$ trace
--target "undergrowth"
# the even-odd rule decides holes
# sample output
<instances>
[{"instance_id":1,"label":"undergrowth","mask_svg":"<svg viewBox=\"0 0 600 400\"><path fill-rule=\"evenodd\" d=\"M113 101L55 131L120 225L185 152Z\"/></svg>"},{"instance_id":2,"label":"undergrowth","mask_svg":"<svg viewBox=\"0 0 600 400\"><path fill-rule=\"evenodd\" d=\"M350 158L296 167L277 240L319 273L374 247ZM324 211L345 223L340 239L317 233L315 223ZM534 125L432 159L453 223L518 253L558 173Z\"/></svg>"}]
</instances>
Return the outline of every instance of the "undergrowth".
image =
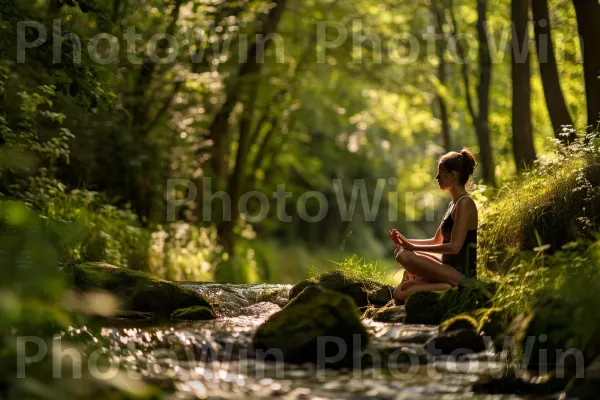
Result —
<instances>
[{"instance_id":1,"label":"undergrowth","mask_svg":"<svg viewBox=\"0 0 600 400\"><path fill-rule=\"evenodd\" d=\"M533 168L518 176L514 182L501 188L495 199L483 205L482 221L480 224L478 242L478 271L488 268L504 273L515 264L515 258L520 252L532 250L542 245L548 246L547 252L557 251L570 242L592 237L600 221L600 155L596 137L579 138L567 146L557 142L554 153L539 158Z\"/></svg>"}]
</instances>

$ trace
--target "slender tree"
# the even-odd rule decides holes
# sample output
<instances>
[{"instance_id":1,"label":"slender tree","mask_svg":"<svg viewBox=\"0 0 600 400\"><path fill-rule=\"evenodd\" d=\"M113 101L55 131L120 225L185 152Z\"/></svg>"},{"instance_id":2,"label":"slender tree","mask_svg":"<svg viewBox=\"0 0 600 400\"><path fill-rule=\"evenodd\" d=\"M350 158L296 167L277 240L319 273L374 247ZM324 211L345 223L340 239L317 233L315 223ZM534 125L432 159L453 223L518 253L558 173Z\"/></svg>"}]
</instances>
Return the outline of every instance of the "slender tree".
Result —
<instances>
[{"instance_id":1,"label":"slender tree","mask_svg":"<svg viewBox=\"0 0 600 400\"><path fill-rule=\"evenodd\" d=\"M487 16L487 0L477 0L477 7L478 17L477 28L479 48L478 47L479 69L479 83L477 88L478 98L478 107L479 111L477 117L477 134L480 151L480 157L484 180L490 185L495 186L495 175L489 127L489 104L490 90L492 75L492 61L490 53L486 26Z\"/></svg>"},{"instance_id":2,"label":"slender tree","mask_svg":"<svg viewBox=\"0 0 600 400\"><path fill-rule=\"evenodd\" d=\"M216 115L208 130L210 139L212 140L214 152L212 158L212 165L213 171L218 181L224 181L227 173L226 162L226 157L228 145L229 118L240 96L243 82L248 77L261 72L264 65L263 57L265 51L273 40L267 40L266 43L261 43L255 42L248 48L246 60L239 69L234 82L228 91L226 99L223 105ZM263 41L276 31L284 11L286 4L286 0L275 0L274 5L269 12L265 23L261 32Z\"/></svg>"},{"instance_id":3,"label":"slender tree","mask_svg":"<svg viewBox=\"0 0 600 400\"><path fill-rule=\"evenodd\" d=\"M598 119L600 111L600 81L598 78L600 74L600 52L595 48L600 40L600 5L597 0L573 0L577 21L581 47L583 55L584 78L586 91L588 130L595 131L598 129Z\"/></svg>"},{"instance_id":4,"label":"slender tree","mask_svg":"<svg viewBox=\"0 0 600 400\"><path fill-rule=\"evenodd\" d=\"M493 157L490 138L489 125L489 97L492 72L492 62L490 53L486 27L487 4L487 0L477 0L477 8L478 16L477 29L479 46L478 50L479 76L479 81L477 87L477 94L478 110L476 110L471 93L470 73L468 63L462 63L461 72L465 93L467 108L473 122L475 129L479 147L482 172L484 181L492 186L496 185L495 178ZM453 2L454 1L450 0L449 5L450 16L452 23L453 36L458 39L458 31ZM465 58L466 52L461 41L456 39L457 52L461 60Z\"/></svg>"},{"instance_id":5,"label":"slender tree","mask_svg":"<svg viewBox=\"0 0 600 400\"><path fill-rule=\"evenodd\" d=\"M567 108L563 93L561 89L551 32L548 4L548 0L532 0L532 14L534 22L535 40L541 77L546 103L553 128L555 136L559 139L564 140L570 140L574 139L574 134L568 138L560 135L564 125L573 125L572 121Z\"/></svg>"},{"instance_id":6,"label":"slender tree","mask_svg":"<svg viewBox=\"0 0 600 400\"><path fill-rule=\"evenodd\" d=\"M439 115L441 122L441 130L442 144L445 150L449 152L452 148L451 139L451 132L448 113L448 108L445 95L438 90L435 99L438 107ZM434 21L435 31L436 35L444 35L444 26L446 25L443 5L441 1L437 0L432 0L431 4ZM436 55L438 59L438 80L440 85L445 88L447 79L447 66L444 54L444 40L440 41L436 41Z\"/></svg>"},{"instance_id":7,"label":"slender tree","mask_svg":"<svg viewBox=\"0 0 600 400\"><path fill-rule=\"evenodd\" d=\"M531 165L536 157L533 141L531 117L531 106L530 101L531 93L528 34L528 14L529 8L528 1L518 0L512 0L511 7L511 18L513 23L512 38L512 68L511 72L512 78L512 136L513 152L517 170L520 170Z\"/></svg>"}]
</instances>

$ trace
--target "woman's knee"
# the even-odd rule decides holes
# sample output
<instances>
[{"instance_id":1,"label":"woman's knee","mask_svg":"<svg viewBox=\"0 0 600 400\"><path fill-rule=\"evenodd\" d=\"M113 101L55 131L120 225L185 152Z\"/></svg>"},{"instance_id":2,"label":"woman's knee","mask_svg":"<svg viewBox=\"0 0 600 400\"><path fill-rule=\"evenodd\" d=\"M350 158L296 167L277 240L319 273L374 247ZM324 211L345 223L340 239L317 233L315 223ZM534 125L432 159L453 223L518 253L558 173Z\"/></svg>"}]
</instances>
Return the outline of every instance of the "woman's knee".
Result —
<instances>
[{"instance_id":1,"label":"woman's knee","mask_svg":"<svg viewBox=\"0 0 600 400\"><path fill-rule=\"evenodd\" d=\"M408 263L414 254L414 252L409 250L403 249L396 254L396 260L403 266Z\"/></svg>"}]
</instances>

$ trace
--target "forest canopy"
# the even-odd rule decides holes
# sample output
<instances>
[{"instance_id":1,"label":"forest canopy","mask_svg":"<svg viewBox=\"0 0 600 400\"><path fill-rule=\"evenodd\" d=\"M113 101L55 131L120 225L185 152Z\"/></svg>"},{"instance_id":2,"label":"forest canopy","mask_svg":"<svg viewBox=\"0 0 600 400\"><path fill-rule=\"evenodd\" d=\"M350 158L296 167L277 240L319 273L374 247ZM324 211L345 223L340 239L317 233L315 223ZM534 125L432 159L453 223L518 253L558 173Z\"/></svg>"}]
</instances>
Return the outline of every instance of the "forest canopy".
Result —
<instances>
[{"instance_id":1,"label":"forest canopy","mask_svg":"<svg viewBox=\"0 0 600 400\"><path fill-rule=\"evenodd\" d=\"M592 0L490 1L484 0L405 2L390 1L188 0L72 0L30 1L2 0L0 4L2 108L0 118L1 148L0 192L5 199L20 200L44 217L78 226L60 257L61 262L106 261L175 279L240 281L293 281L306 275L306 266L318 257L333 258L354 253L381 259L390 257L386 231L399 226L411 236L432 235L446 200L434 181L439 156L468 146L480 161L474 179L474 194L482 202L495 196L516 174L554 157L552 142L566 143L597 130L600 56L593 46L600 37L597 25L598 3Z\"/></svg>"}]
</instances>

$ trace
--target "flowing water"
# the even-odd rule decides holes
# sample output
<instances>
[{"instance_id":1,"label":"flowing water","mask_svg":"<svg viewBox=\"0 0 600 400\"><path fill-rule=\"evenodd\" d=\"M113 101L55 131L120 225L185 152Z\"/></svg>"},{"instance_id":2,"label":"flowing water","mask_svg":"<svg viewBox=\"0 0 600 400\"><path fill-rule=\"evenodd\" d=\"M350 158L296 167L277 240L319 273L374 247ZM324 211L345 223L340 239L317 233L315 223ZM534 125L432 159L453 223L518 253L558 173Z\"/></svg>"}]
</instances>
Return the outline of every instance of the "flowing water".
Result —
<instances>
[{"instance_id":1,"label":"flowing water","mask_svg":"<svg viewBox=\"0 0 600 400\"><path fill-rule=\"evenodd\" d=\"M105 327L99 336L83 330L72 330L69 335L81 337L87 335L90 343L108 353L113 362L125 367L134 376L139 376L163 388L171 399L276 397L287 399L360 399L365 398L400 399L522 399L518 396L475 394L471 385L493 374L502 374L506 367L505 363L497 360L493 353L481 353L467 361L459 361L427 355L422 343L437 333L437 327L363 321L370 335L369 347L373 349L401 349L404 360L381 367L344 369L323 369L311 364L283 365L256 357L251 350L251 341L254 330L272 314L286 304L290 285L246 285L189 283L185 285L207 296L213 304L218 315L216 320L171 324L167 326L145 326L141 323L115 323L113 327ZM391 353L383 351L382 358Z\"/></svg>"}]
</instances>

